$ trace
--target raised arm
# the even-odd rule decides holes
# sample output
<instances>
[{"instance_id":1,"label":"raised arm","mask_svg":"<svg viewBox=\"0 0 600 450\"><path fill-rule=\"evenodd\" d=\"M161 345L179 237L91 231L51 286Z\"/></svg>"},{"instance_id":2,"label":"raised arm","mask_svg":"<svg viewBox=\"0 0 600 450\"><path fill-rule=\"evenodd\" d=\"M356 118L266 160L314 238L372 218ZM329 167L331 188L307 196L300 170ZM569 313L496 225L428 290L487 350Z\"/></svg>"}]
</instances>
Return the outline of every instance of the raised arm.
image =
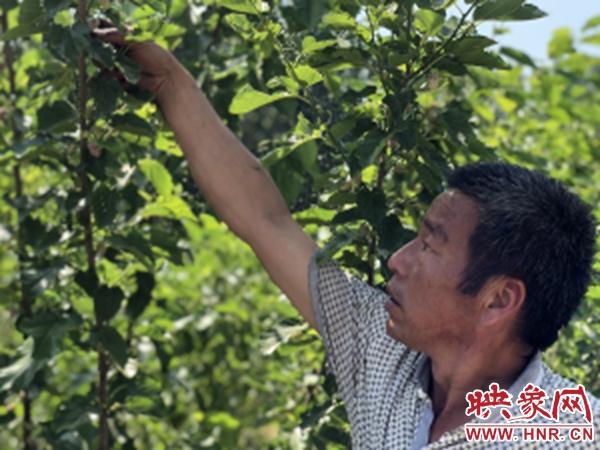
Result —
<instances>
[{"instance_id":1,"label":"raised arm","mask_svg":"<svg viewBox=\"0 0 600 450\"><path fill-rule=\"evenodd\" d=\"M250 245L275 283L279 286L310 325L316 328L315 315L311 304L308 283L308 263L317 246L314 242L293 219L279 191L268 173L259 162L223 123L191 76L173 55L152 42L126 43L116 29L95 31L104 40L126 48L129 56L140 65L142 74L139 85L153 92L165 119L174 132L178 143L184 152L194 179L211 206L234 233Z\"/></svg>"}]
</instances>

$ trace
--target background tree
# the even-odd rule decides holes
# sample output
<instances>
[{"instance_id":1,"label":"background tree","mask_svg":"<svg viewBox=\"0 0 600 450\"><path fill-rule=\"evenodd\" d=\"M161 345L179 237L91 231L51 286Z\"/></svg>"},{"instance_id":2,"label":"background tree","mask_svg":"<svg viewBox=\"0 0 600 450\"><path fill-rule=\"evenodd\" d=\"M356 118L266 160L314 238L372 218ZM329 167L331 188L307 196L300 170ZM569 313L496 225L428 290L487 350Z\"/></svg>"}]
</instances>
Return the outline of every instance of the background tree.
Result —
<instances>
[{"instance_id":1,"label":"background tree","mask_svg":"<svg viewBox=\"0 0 600 450\"><path fill-rule=\"evenodd\" d=\"M321 343L271 283L248 248L219 225L192 182L181 153L146 93L124 89L111 74L116 69L131 83L140 76L128 56L90 37L90 18L107 18L120 27L131 26L134 39L154 39L174 52L197 79L224 120L269 169L298 221L344 266L378 285L388 277L384 263L390 253L411 238L425 207L442 188L445 170L466 161L501 158L535 167L565 181L592 204L598 205L598 59L577 52L569 31L559 30L549 45L550 65L538 68L528 56L514 49L494 49L495 40L478 33L478 25L488 20L530 20L544 15L537 7L521 0L466 1L462 9L452 1L426 0L386 2L363 0L295 1L213 0L133 1L1 0L4 76L0 80L0 185L2 189L0 241L0 401L0 448L347 448L349 428L331 376L326 376ZM550 365L599 394L597 346L600 293L597 279L577 319L547 356ZM598 43L598 18L588 22L585 40Z\"/></svg>"}]
</instances>

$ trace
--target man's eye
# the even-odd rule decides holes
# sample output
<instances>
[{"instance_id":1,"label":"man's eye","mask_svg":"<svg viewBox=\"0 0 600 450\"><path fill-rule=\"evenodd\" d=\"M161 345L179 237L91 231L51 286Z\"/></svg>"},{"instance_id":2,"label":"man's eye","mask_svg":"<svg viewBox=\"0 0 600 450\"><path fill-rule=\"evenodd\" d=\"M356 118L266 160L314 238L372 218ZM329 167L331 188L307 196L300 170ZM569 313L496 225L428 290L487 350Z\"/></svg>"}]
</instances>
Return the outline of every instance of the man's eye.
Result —
<instances>
[{"instance_id":1,"label":"man's eye","mask_svg":"<svg viewBox=\"0 0 600 450\"><path fill-rule=\"evenodd\" d=\"M421 244L421 251L425 251L430 249L431 247L423 240Z\"/></svg>"}]
</instances>

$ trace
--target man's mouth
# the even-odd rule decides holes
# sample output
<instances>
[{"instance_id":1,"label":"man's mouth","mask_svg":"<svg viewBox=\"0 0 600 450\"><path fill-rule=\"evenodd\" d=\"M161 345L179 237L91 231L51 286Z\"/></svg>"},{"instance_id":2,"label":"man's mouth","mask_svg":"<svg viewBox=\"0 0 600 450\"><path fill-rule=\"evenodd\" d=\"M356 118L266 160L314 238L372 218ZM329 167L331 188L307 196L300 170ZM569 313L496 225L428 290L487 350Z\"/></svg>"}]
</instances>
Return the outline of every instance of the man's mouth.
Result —
<instances>
[{"instance_id":1,"label":"man's mouth","mask_svg":"<svg viewBox=\"0 0 600 450\"><path fill-rule=\"evenodd\" d=\"M395 304L396 306L401 307L400 303L399 302L394 296L389 286L390 285L386 286L385 290L391 302Z\"/></svg>"}]
</instances>

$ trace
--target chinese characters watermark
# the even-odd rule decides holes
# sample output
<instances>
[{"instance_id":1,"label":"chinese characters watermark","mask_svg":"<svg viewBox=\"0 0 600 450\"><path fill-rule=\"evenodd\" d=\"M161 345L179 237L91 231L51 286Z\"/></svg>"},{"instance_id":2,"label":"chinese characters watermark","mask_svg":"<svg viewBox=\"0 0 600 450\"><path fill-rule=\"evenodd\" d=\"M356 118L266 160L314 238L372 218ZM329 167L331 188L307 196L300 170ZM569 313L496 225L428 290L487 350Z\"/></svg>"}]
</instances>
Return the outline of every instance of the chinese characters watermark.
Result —
<instances>
[{"instance_id":1,"label":"chinese characters watermark","mask_svg":"<svg viewBox=\"0 0 600 450\"><path fill-rule=\"evenodd\" d=\"M545 390L531 383L527 384L513 401L513 395L495 383L490 383L488 391L476 390L467 393L466 398L467 406L465 414L488 422L478 423L467 423L464 430L468 441L516 441L520 439L527 441L564 441L568 439L575 442L594 441L593 417L589 401L584 386L578 385L573 388L556 389L551 398ZM515 405L519 408L519 414L513 414L511 410ZM566 415L579 417L569 417L567 422Z\"/></svg>"}]
</instances>

